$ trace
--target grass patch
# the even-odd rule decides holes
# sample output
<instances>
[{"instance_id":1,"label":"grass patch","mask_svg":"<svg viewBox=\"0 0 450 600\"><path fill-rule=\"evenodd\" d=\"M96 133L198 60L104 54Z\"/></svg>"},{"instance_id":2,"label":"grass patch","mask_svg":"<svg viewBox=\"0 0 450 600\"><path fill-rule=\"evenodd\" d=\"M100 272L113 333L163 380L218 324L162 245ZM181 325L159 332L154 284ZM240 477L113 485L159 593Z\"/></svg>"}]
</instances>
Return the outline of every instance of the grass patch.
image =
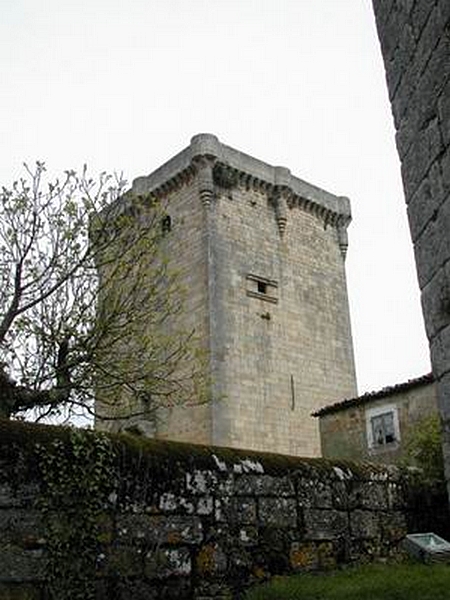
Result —
<instances>
[{"instance_id":1,"label":"grass patch","mask_svg":"<svg viewBox=\"0 0 450 600\"><path fill-rule=\"evenodd\" d=\"M450 566L441 564L431 566L418 564L382 565L376 564L329 573L313 574L302 574L286 577L276 577L269 583L256 587L249 591L246 600L430 600L450 600Z\"/></svg>"}]
</instances>

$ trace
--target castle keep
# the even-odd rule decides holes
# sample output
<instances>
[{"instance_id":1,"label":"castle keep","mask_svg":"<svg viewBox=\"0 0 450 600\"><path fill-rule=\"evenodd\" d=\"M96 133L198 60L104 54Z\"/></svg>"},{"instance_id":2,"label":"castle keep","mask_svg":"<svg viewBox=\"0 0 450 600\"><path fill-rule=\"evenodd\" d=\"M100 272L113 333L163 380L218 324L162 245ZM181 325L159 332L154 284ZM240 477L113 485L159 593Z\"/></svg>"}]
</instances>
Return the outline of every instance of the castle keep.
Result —
<instances>
[{"instance_id":1,"label":"castle keep","mask_svg":"<svg viewBox=\"0 0 450 600\"><path fill-rule=\"evenodd\" d=\"M155 432L157 437L307 456L320 455L320 445L317 424L310 414L330 401L357 395L344 263L347 244L346 230L351 218L348 198L333 195L293 176L286 167L274 167L223 144L212 134L194 136L189 146L149 176L135 179L132 190L137 196L150 193L165 204L166 250L172 265L178 269L185 291L184 326L195 330L208 353L207 374L212 380L212 402L197 407L178 407L167 413Z\"/></svg>"}]
</instances>

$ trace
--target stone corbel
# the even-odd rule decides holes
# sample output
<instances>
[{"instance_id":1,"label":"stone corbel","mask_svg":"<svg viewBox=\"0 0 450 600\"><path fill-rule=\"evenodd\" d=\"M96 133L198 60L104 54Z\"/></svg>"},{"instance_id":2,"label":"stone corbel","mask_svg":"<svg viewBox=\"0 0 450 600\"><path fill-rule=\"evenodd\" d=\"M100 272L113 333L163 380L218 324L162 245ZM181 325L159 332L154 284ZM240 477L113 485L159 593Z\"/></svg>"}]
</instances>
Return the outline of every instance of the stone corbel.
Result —
<instances>
[{"instance_id":1,"label":"stone corbel","mask_svg":"<svg viewBox=\"0 0 450 600\"><path fill-rule=\"evenodd\" d=\"M283 237L286 229L288 217L288 202L292 194L292 191L290 186L291 178L291 174L289 169L282 167L275 167L275 183L273 195L273 200L276 219L281 238Z\"/></svg>"},{"instance_id":2,"label":"stone corbel","mask_svg":"<svg viewBox=\"0 0 450 600\"><path fill-rule=\"evenodd\" d=\"M198 134L191 139L190 149L191 157L191 163L195 168L197 175L199 196L205 208L209 208L214 197L214 186L213 169L215 164L221 153L221 146L217 137L211 134Z\"/></svg>"},{"instance_id":3,"label":"stone corbel","mask_svg":"<svg viewBox=\"0 0 450 600\"><path fill-rule=\"evenodd\" d=\"M214 164L216 159L214 157L204 156L197 156L195 159L195 165L197 170L198 192L200 198L205 208L209 208L214 197L214 185L213 172Z\"/></svg>"},{"instance_id":4,"label":"stone corbel","mask_svg":"<svg viewBox=\"0 0 450 600\"><path fill-rule=\"evenodd\" d=\"M343 259L345 260L347 254L348 244L348 235L347 231L348 223L340 223L337 225L338 241L339 246Z\"/></svg>"}]
</instances>

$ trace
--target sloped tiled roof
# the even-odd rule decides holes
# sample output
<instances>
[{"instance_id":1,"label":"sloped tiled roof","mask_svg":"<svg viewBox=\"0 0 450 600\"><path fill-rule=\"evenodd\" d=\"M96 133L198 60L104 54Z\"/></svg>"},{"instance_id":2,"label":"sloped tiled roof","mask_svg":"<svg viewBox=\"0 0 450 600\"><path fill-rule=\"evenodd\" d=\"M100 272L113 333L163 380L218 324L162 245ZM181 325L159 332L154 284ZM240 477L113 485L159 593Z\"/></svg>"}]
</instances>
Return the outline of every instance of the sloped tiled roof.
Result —
<instances>
[{"instance_id":1,"label":"sloped tiled roof","mask_svg":"<svg viewBox=\"0 0 450 600\"><path fill-rule=\"evenodd\" d=\"M434 380L432 373L428 373L428 374L409 380L405 382L383 388L380 390L366 393L360 396L340 401L324 407L311 414L316 417L335 412L355 406L362 405L376 399L393 395L399 392L406 391L415 387L432 383Z\"/></svg>"}]
</instances>

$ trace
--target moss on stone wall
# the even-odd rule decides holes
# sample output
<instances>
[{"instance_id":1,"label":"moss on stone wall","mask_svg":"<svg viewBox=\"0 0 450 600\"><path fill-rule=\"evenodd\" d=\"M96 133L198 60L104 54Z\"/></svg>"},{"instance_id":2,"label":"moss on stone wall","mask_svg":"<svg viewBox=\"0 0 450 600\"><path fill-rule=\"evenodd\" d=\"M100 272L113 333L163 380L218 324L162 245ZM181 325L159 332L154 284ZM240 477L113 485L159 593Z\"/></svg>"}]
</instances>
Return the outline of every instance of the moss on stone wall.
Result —
<instances>
[{"instance_id":1,"label":"moss on stone wall","mask_svg":"<svg viewBox=\"0 0 450 600\"><path fill-rule=\"evenodd\" d=\"M348 561L363 561L395 553L397 545L421 507L412 501L414 492L398 469L386 469L372 465L293 457L249 451L141 439L128 435L102 435L92 432L0 421L0 525L6 533L0 541L0 585L27 585L26 589L47 589L47 598L114 598L128 598L132 590L144 590L149 597L154 597L190 598L194 592L206 598L235 597L249 583L280 573L330 568Z\"/></svg>"}]
</instances>

